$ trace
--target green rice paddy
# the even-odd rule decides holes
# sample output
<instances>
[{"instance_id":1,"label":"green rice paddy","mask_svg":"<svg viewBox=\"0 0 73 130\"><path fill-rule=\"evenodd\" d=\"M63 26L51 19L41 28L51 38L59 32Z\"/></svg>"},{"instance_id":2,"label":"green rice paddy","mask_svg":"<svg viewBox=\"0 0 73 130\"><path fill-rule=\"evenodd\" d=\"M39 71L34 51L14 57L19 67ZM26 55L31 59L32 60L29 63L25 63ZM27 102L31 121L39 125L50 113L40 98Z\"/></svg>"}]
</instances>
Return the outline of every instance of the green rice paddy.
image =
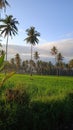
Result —
<instances>
[{"instance_id":1,"label":"green rice paddy","mask_svg":"<svg viewBox=\"0 0 73 130\"><path fill-rule=\"evenodd\" d=\"M5 89L11 87L9 88L16 87L20 87L21 90L21 87L25 87L30 96L32 101L35 100L47 101L52 100L59 100L57 99L61 100L65 98L68 94L73 92L73 77L65 77L61 76L63 77L55 76L43 76L33 75L31 78L30 75L15 74L15 75L10 78L10 79L6 81L4 87Z\"/></svg>"}]
</instances>

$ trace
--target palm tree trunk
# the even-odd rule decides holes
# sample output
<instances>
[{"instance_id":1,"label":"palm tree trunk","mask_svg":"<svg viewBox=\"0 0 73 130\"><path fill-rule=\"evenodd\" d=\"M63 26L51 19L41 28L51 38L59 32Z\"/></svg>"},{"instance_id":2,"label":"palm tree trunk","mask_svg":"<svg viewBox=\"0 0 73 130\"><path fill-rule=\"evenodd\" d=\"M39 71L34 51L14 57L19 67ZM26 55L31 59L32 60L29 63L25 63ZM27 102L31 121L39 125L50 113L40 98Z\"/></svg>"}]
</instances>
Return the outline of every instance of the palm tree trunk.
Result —
<instances>
[{"instance_id":1,"label":"palm tree trunk","mask_svg":"<svg viewBox=\"0 0 73 130\"><path fill-rule=\"evenodd\" d=\"M7 58L8 48L8 34L7 36L6 47L6 60L7 62Z\"/></svg>"},{"instance_id":2,"label":"palm tree trunk","mask_svg":"<svg viewBox=\"0 0 73 130\"><path fill-rule=\"evenodd\" d=\"M32 43L31 45L31 57L30 68L30 74L32 77Z\"/></svg>"},{"instance_id":3,"label":"palm tree trunk","mask_svg":"<svg viewBox=\"0 0 73 130\"><path fill-rule=\"evenodd\" d=\"M1 8L0 10L0 20L1 18Z\"/></svg>"}]
</instances>

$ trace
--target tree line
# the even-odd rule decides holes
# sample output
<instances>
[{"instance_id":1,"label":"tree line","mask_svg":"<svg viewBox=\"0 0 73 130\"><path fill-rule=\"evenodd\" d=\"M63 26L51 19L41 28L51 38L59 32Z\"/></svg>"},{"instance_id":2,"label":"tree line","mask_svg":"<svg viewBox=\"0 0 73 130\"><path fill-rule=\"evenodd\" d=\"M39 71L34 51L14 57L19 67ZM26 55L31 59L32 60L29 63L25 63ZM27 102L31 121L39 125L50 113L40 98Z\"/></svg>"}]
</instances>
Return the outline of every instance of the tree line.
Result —
<instances>
[{"instance_id":1,"label":"tree line","mask_svg":"<svg viewBox=\"0 0 73 130\"><path fill-rule=\"evenodd\" d=\"M72 59L67 63L63 62L63 58L64 58L61 53L56 54L54 60L55 60L55 64L50 61L46 62L48 61L42 61L40 58L40 56L38 52L36 51L35 53L34 51L33 60L29 59L31 60L24 60L22 61L19 53L16 54L14 58L12 58L8 61L7 62L7 63L3 71L8 71L6 72L12 71L16 71L16 73L29 74L31 74L31 70L32 72L32 74L46 75L58 75L58 76L62 75L73 76L73 59ZM51 50L51 51L55 48L57 47L54 46ZM53 53L52 51L51 53ZM32 69L31 67L32 65Z\"/></svg>"}]
</instances>

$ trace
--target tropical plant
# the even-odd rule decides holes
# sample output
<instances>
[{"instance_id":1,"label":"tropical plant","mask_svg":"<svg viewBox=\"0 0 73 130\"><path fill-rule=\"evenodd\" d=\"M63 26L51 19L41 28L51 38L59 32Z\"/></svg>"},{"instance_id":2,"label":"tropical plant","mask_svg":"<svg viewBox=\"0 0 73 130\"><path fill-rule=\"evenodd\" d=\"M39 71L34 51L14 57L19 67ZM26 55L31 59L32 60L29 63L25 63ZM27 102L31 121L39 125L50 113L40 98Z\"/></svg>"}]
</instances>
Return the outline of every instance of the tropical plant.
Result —
<instances>
[{"instance_id":1,"label":"tropical plant","mask_svg":"<svg viewBox=\"0 0 73 130\"><path fill-rule=\"evenodd\" d=\"M62 61L64 57L63 57L61 53L58 53L57 56L57 62L60 64Z\"/></svg>"},{"instance_id":2,"label":"tropical plant","mask_svg":"<svg viewBox=\"0 0 73 130\"><path fill-rule=\"evenodd\" d=\"M51 48L51 52L50 52L54 57L55 55L55 65L56 63L56 56L58 52L57 48L54 46Z\"/></svg>"},{"instance_id":3,"label":"tropical plant","mask_svg":"<svg viewBox=\"0 0 73 130\"><path fill-rule=\"evenodd\" d=\"M3 8L5 13L6 11L6 6L10 6L8 2L6 1L8 0L0 0L0 7L1 11Z\"/></svg>"},{"instance_id":4,"label":"tropical plant","mask_svg":"<svg viewBox=\"0 0 73 130\"><path fill-rule=\"evenodd\" d=\"M22 62L23 73L24 72L28 72L29 68L29 64L28 60L26 60Z\"/></svg>"},{"instance_id":5,"label":"tropical plant","mask_svg":"<svg viewBox=\"0 0 73 130\"><path fill-rule=\"evenodd\" d=\"M15 36L17 34L18 30L17 26L15 25L19 23L18 22L15 17L14 19L12 15L10 15L8 16L7 14L5 19L1 19L0 22L3 24L0 24L1 35L5 34L4 35L4 38L7 37L6 44L6 62L7 60L8 45L8 41L10 35L11 39L13 34Z\"/></svg>"},{"instance_id":6,"label":"tropical plant","mask_svg":"<svg viewBox=\"0 0 73 130\"><path fill-rule=\"evenodd\" d=\"M2 44L0 42L0 56L4 54L5 54L4 50L2 50Z\"/></svg>"},{"instance_id":7,"label":"tropical plant","mask_svg":"<svg viewBox=\"0 0 73 130\"><path fill-rule=\"evenodd\" d=\"M15 72L11 72L11 73L6 74L2 79L0 82L0 87L2 87L6 80L12 76L12 74L13 76ZM4 61L5 54L2 54L0 57L0 71L2 71L4 67L5 66Z\"/></svg>"},{"instance_id":8,"label":"tropical plant","mask_svg":"<svg viewBox=\"0 0 73 130\"><path fill-rule=\"evenodd\" d=\"M58 53L57 56L57 74L60 75L60 71L63 66L63 63L62 62L64 57L63 57L61 53Z\"/></svg>"},{"instance_id":9,"label":"tropical plant","mask_svg":"<svg viewBox=\"0 0 73 130\"><path fill-rule=\"evenodd\" d=\"M16 59L12 58L10 60L10 68L9 68L12 72L12 70L16 70L15 60Z\"/></svg>"},{"instance_id":10,"label":"tropical plant","mask_svg":"<svg viewBox=\"0 0 73 130\"><path fill-rule=\"evenodd\" d=\"M35 27L31 26L33 27L31 27L26 30L27 36L28 37L24 39L26 42L31 44L31 62L32 60L32 46L33 46L37 43L38 45L39 40L40 39L36 38L40 36L40 33L35 30ZM32 63L30 66L30 73L32 77Z\"/></svg>"},{"instance_id":11,"label":"tropical plant","mask_svg":"<svg viewBox=\"0 0 73 130\"><path fill-rule=\"evenodd\" d=\"M40 54L36 51L34 54L34 59L37 60L40 58L39 55Z\"/></svg>"},{"instance_id":12,"label":"tropical plant","mask_svg":"<svg viewBox=\"0 0 73 130\"><path fill-rule=\"evenodd\" d=\"M73 60L72 58L69 62L69 67L72 68L73 68Z\"/></svg>"},{"instance_id":13,"label":"tropical plant","mask_svg":"<svg viewBox=\"0 0 73 130\"><path fill-rule=\"evenodd\" d=\"M15 60L17 71L19 70L21 62L20 55L17 53L15 56Z\"/></svg>"},{"instance_id":14,"label":"tropical plant","mask_svg":"<svg viewBox=\"0 0 73 130\"><path fill-rule=\"evenodd\" d=\"M10 62L13 66L15 63L15 62L14 58L11 58Z\"/></svg>"}]
</instances>

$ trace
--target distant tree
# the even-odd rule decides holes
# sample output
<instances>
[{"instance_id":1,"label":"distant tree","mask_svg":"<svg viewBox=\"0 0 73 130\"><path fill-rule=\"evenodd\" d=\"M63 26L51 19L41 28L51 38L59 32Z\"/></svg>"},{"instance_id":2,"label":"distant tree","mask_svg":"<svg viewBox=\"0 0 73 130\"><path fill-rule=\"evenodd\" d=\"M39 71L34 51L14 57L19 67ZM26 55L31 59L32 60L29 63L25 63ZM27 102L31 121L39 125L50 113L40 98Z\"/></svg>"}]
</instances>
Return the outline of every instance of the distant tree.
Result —
<instances>
[{"instance_id":1,"label":"distant tree","mask_svg":"<svg viewBox=\"0 0 73 130\"><path fill-rule=\"evenodd\" d=\"M58 49L57 50L56 46L53 46L51 49L50 53L55 57L55 63L54 68L56 72L57 75L57 66L56 65L57 61L57 57Z\"/></svg>"},{"instance_id":2,"label":"distant tree","mask_svg":"<svg viewBox=\"0 0 73 130\"><path fill-rule=\"evenodd\" d=\"M11 58L10 62L13 66L15 63L15 62L14 58Z\"/></svg>"},{"instance_id":3,"label":"distant tree","mask_svg":"<svg viewBox=\"0 0 73 130\"><path fill-rule=\"evenodd\" d=\"M57 61L60 65L62 62L64 57L63 57L61 53L58 53L57 56Z\"/></svg>"},{"instance_id":4,"label":"distant tree","mask_svg":"<svg viewBox=\"0 0 73 130\"><path fill-rule=\"evenodd\" d=\"M72 58L69 62L69 67L72 68L73 68L73 60Z\"/></svg>"},{"instance_id":5,"label":"distant tree","mask_svg":"<svg viewBox=\"0 0 73 130\"><path fill-rule=\"evenodd\" d=\"M37 73L42 75L42 69L43 65L42 64L42 60L38 60L36 64L37 64L37 65L36 69Z\"/></svg>"},{"instance_id":6,"label":"distant tree","mask_svg":"<svg viewBox=\"0 0 73 130\"><path fill-rule=\"evenodd\" d=\"M9 67L13 70L15 70L15 60L16 59L12 58L10 60L10 66L12 67Z\"/></svg>"},{"instance_id":7,"label":"distant tree","mask_svg":"<svg viewBox=\"0 0 73 130\"><path fill-rule=\"evenodd\" d=\"M49 67L48 70L49 70L49 74L50 74L54 73L52 72L53 68L53 65L51 61L49 61L48 66Z\"/></svg>"},{"instance_id":8,"label":"distant tree","mask_svg":"<svg viewBox=\"0 0 73 130\"><path fill-rule=\"evenodd\" d=\"M40 54L36 51L34 54L34 59L37 60L40 58L39 55Z\"/></svg>"},{"instance_id":9,"label":"distant tree","mask_svg":"<svg viewBox=\"0 0 73 130\"><path fill-rule=\"evenodd\" d=\"M51 53L54 57L55 55L55 65L56 63L56 56L58 52L57 48L54 46L51 48Z\"/></svg>"},{"instance_id":10,"label":"distant tree","mask_svg":"<svg viewBox=\"0 0 73 130\"><path fill-rule=\"evenodd\" d=\"M0 20L1 24L0 25L1 35L4 34L4 38L7 37L6 44L6 62L7 60L8 45L8 39L10 35L11 39L13 34L15 36L17 34L18 30L16 26L17 23L18 25L18 20L17 22L15 17L14 19L12 15L7 16L7 14L5 19L2 19Z\"/></svg>"},{"instance_id":11,"label":"distant tree","mask_svg":"<svg viewBox=\"0 0 73 130\"><path fill-rule=\"evenodd\" d=\"M32 60L32 46L33 46L37 43L38 45L39 40L40 39L36 38L40 36L40 33L35 30L35 27L31 26L33 27L31 27L26 30L27 36L28 37L24 39L26 42L31 44L31 62ZM30 66L30 74L32 77L32 63Z\"/></svg>"},{"instance_id":12,"label":"distant tree","mask_svg":"<svg viewBox=\"0 0 73 130\"><path fill-rule=\"evenodd\" d=\"M22 62L22 67L24 72L27 73L29 70L29 64L28 60L26 60Z\"/></svg>"},{"instance_id":13,"label":"distant tree","mask_svg":"<svg viewBox=\"0 0 73 130\"><path fill-rule=\"evenodd\" d=\"M60 70L63 64L62 62L64 57L63 57L61 53L58 53L57 56L57 63L58 75L60 75Z\"/></svg>"},{"instance_id":14,"label":"distant tree","mask_svg":"<svg viewBox=\"0 0 73 130\"><path fill-rule=\"evenodd\" d=\"M34 59L36 60L35 63L35 72L37 70L38 66L37 67L37 62L40 57L39 58L39 54L36 50L34 53Z\"/></svg>"},{"instance_id":15,"label":"distant tree","mask_svg":"<svg viewBox=\"0 0 73 130\"><path fill-rule=\"evenodd\" d=\"M73 60L72 58L69 62L69 65L72 69L73 67Z\"/></svg>"},{"instance_id":16,"label":"distant tree","mask_svg":"<svg viewBox=\"0 0 73 130\"><path fill-rule=\"evenodd\" d=\"M15 60L17 71L18 72L20 68L21 63L21 59L19 54L17 53L15 56Z\"/></svg>"}]
</instances>

